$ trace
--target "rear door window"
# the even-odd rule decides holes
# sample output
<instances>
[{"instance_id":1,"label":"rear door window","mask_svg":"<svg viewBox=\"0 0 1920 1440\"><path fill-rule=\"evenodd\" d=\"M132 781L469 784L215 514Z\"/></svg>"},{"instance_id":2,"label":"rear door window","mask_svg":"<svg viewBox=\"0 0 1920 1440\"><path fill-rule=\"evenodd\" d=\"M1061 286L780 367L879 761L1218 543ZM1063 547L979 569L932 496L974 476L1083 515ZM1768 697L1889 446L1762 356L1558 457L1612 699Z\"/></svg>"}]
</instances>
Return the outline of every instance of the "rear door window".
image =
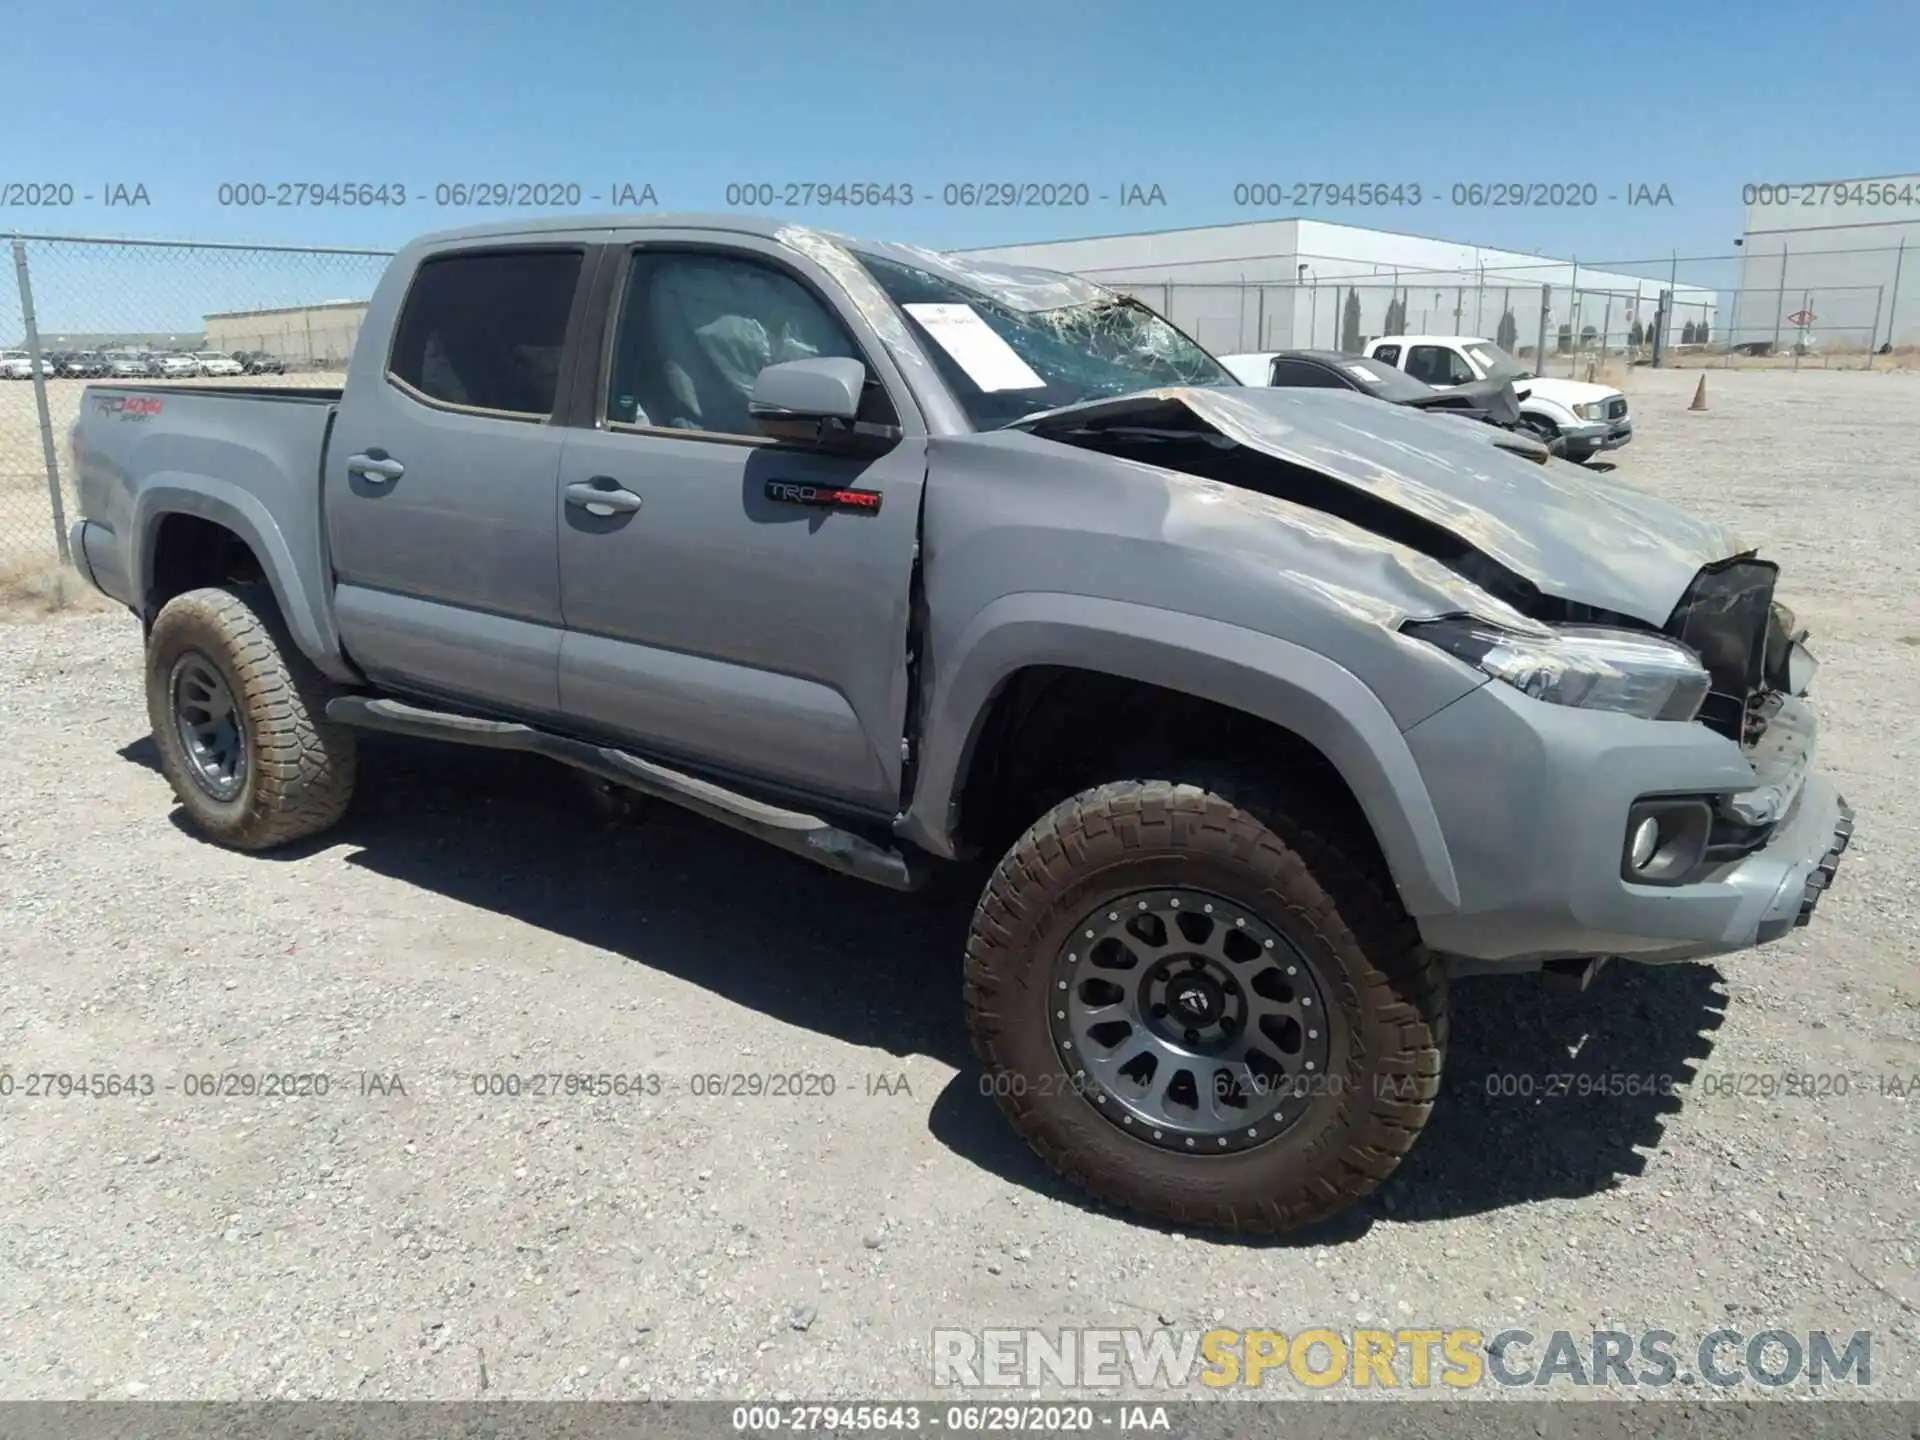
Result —
<instances>
[{"instance_id":1,"label":"rear door window","mask_svg":"<svg viewBox=\"0 0 1920 1440\"><path fill-rule=\"evenodd\" d=\"M553 412L566 329L582 267L582 250L531 249L441 256L425 261L417 271L397 325L388 374L419 398L444 405L532 419L545 419Z\"/></svg>"}]
</instances>

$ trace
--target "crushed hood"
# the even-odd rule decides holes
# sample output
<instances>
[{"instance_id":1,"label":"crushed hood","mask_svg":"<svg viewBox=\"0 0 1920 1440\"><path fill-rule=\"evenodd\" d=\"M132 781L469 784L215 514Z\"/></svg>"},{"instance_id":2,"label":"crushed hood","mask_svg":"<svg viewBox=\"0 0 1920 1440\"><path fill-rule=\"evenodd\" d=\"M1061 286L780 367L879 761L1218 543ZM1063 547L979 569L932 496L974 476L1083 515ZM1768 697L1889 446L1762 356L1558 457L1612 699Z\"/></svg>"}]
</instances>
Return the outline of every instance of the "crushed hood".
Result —
<instances>
[{"instance_id":1,"label":"crushed hood","mask_svg":"<svg viewBox=\"0 0 1920 1440\"><path fill-rule=\"evenodd\" d=\"M1210 438L1215 446L1237 446L1308 470L1436 528L1548 596L1574 605L1606 610L1658 627L1665 624L1701 567L1746 553L1730 530L1563 460L1541 465L1500 448L1496 428L1475 423L1437 424L1438 417L1354 393L1330 390L1176 387L1093 401L1024 417L1015 428L1071 444L1131 431ZM1276 469L1271 492L1287 497L1286 471Z\"/></svg>"}]
</instances>

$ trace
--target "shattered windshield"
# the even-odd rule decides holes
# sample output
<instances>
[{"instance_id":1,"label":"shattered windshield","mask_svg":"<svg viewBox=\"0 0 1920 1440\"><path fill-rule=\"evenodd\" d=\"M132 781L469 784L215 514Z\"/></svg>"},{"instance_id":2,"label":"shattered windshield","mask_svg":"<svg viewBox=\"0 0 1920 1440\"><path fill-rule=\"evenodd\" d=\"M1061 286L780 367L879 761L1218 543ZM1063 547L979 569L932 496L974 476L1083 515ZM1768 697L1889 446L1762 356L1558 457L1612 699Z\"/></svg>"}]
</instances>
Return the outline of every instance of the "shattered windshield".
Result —
<instances>
[{"instance_id":1,"label":"shattered windshield","mask_svg":"<svg viewBox=\"0 0 1920 1440\"><path fill-rule=\"evenodd\" d=\"M1486 379L1511 381L1533 378L1533 372L1525 368L1511 355L1498 345L1487 342L1475 342L1462 347L1486 373Z\"/></svg>"},{"instance_id":2,"label":"shattered windshield","mask_svg":"<svg viewBox=\"0 0 1920 1440\"><path fill-rule=\"evenodd\" d=\"M1134 300L1081 282L1052 299L1030 287L973 284L939 260L925 266L863 250L856 252L869 273L907 317L923 346L979 431L1001 428L1036 412L1163 386L1238 386L1218 361L1167 321Z\"/></svg>"}]
</instances>

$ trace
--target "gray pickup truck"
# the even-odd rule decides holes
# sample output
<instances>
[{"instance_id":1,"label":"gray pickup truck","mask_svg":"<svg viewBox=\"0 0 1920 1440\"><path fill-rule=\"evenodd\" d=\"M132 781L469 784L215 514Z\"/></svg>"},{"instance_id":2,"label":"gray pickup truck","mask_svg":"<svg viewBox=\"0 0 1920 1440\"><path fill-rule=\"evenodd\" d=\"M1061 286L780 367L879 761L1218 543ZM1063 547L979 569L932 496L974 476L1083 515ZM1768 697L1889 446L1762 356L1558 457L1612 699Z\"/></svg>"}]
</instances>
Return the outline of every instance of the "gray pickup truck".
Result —
<instances>
[{"instance_id":1,"label":"gray pickup truck","mask_svg":"<svg viewBox=\"0 0 1920 1440\"><path fill-rule=\"evenodd\" d=\"M1451 973L1543 970L1583 984L1606 957L1661 963L1755 947L1807 922L1852 832L1850 810L1812 763L1811 659L1766 562L1721 530L1602 477L1502 451L1490 427L1447 423L1357 394L1247 387L1150 309L1081 280L727 216L518 223L428 237L401 252L373 295L342 389L92 385L72 434L82 507L72 549L91 581L142 619L151 724L167 777L196 828L219 844L256 851L325 830L347 809L362 728L533 752L738 828L851 877L909 889L938 861L998 856L965 940L964 1003L988 1090L1043 1159L1096 1196L1180 1223L1274 1232L1322 1219L1375 1188L1411 1148L1439 1092Z\"/></svg>"}]
</instances>

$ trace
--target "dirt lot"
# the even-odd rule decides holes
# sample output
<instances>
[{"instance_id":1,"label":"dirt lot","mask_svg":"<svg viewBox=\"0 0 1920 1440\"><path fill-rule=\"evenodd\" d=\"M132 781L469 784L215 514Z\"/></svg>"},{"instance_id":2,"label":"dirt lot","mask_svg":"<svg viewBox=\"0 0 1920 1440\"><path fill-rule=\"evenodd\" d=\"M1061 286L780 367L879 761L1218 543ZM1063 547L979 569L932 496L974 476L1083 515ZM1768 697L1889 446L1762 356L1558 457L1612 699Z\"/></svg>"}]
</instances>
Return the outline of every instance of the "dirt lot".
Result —
<instances>
[{"instance_id":1,"label":"dirt lot","mask_svg":"<svg viewBox=\"0 0 1920 1440\"><path fill-rule=\"evenodd\" d=\"M1920 506L1913 464L1920 376L1711 372L1707 413L1685 410L1698 375L1635 373L1638 434L1616 476L1739 522L1771 554L1823 660L1824 761L1858 809L1859 837L1813 927L1727 965L1610 974L1583 1000L1548 994L1530 982L1461 981L1446 1097L1412 1159L1386 1191L1332 1231L1267 1246L1195 1238L1101 1213L1049 1180L982 1097L959 1021L959 938L977 874L914 898L863 888L690 820L608 827L588 816L558 771L448 749L370 746L356 809L339 833L284 857L248 858L201 844L179 826L145 731L134 622L118 614L0 623L0 1049L17 1091L0 1102L0 1398L867 1396L931 1393L930 1331L947 1326L1333 1326L1669 1330L1690 1341L1714 1329L1873 1331L1872 1395L1920 1398L1920 1099L1892 1092L1920 1081L1920 823L1912 800L1920 740ZM660 1093L614 1098L484 1098L472 1075L555 1071L662 1076ZM326 1073L327 1098L199 1098L187 1077L224 1072ZM151 1098L22 1098L20 1077L43 1072L155 1076ZM697 1077L738 1073L818 1076L806 1098L713 1098ZM1681 1098L1591 1094L1596 1076L1694 1078ZM1791 1073L1819 1094L1729 1095Z\"/></svg>"}]
</instances>

